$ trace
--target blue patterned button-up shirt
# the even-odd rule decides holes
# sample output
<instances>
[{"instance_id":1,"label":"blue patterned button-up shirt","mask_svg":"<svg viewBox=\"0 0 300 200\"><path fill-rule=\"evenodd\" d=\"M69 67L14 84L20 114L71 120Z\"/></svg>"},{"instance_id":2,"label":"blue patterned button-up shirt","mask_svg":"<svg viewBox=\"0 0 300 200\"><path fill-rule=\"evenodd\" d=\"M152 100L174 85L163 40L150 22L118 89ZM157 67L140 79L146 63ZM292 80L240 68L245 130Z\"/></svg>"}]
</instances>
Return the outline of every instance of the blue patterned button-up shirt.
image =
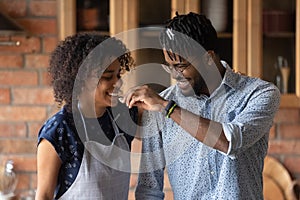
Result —
<instances>
[{"instance_id":1,"label":"blue patterned button-up shirt","mask_svg":"<svg viewBox=\"0 0 300 200\"><path fill-rule=\"evenodd\" d=\"M170 87L160 94L166 99L174 100L179 106L204 118L222 123L226 138L230 141L228 152L224 153L205 145L194 138L171 119L163 116L157 112L148 112L144 114L142 132L144 137L143 142L143 153L140 166L141 171L136 192L136 199L141 200L164 199L163 186L163 171L167 170L171 186L176 200L193 200L198 199L211 200L215 199L224 200L250 199L257 200L263 199L263 180L262 175L264 159L267 152L269 131L272 125L274 116L279 106L280 94L277 88L272 84L257 78L252 78L235 73L227 66L226 72L221 84L209 97L204 95L198 96L184 97L176 85ZM182 119L188 121L183 114Z\"/></svg>"}]
</instances>

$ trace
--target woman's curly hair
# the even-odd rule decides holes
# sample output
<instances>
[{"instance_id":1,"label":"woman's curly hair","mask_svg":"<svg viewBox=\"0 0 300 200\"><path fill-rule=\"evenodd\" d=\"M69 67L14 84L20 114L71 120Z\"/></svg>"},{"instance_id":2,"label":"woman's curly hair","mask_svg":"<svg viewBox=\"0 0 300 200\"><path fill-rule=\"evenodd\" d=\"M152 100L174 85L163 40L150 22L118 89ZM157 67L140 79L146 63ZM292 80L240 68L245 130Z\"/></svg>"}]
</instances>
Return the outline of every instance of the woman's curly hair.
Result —
<instances>
[{"instance_id":1,"label":"woman's curly hair","mask_svg":"<svg viewBox=\"0 0 300 200\"><path fill-rule=\"evenodd\" d=\"M109 63L105 63L109 58L113 57L118 59L121 64L121 69L123 72L128 71L133 67L134 62L129 51L123 43L123 42L113 37L90 32L88 33L78 33L74 35L66 37L65 40L61 41L52 53L50 59L50 65L48 69L52 79L51 82L54 92L54 97L59 106L65 105L66 109L70 112L72 111L72 101L77 100L78 95L81 93L81 89L84 81L89 76L91 71L95 69L99 69L99 76L105 69ZM77 75L80 69L80 76ZM89 63L85 61L89 59ZM93 60L91 58L93 54ZM72 95L76 94L76 96ZM89 64L82 64L87 63Z\"/></svg>"}]
</instances>

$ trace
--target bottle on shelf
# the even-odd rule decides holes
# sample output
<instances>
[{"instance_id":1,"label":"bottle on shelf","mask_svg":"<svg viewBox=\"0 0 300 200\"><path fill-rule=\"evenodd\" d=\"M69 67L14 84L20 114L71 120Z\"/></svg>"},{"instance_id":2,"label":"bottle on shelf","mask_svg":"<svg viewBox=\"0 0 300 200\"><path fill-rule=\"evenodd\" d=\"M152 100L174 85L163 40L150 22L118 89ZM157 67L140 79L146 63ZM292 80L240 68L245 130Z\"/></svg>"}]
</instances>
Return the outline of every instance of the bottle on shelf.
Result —
<instances>
[{"instance_id":1,"label":"bottle on shelf","mask_svg":"<svg viewBox=\"0 0 300 200\"><path fill-rule=\"evenodd\" d=\"M17 183L17 179L16 175L14 171L14 164L12 160L8 160L3 168L0 169L0 199L8 200L13 198L15 195L14 196L14 191L16 187Z\"/></svg>"},{"instance_id":2,"label":"bottle on shelf","mask_svg":"<svg viewBox=\"0 0 300 200\"><path fill-rule=\"evenodd\" d=\"M286 59L284 59L283 62L283 64L280 69L281 71L283 82L283 89L282 93L284 94L288 93L288 87L290 72L290 68Z\"/></svg>"},{"instance_id":3,"label":"bottle on shelf","mask_svg":"<svg viewBox=\"0 0 300 200\"><path fill-rule=\"evenodd\" d=\"M274 64L275 68L275 72L274 83L278 88L281 93L282 93L283 89L283 81L282 74L280 69L280 65L279 67L278 62L277 62Z\"/></svg>"},{"instance_id":4,"label":"bottle on shelf","mask_svg":"<svg viewBox=\"0 0 300 200\"><path fill-rule=\"evenodd\" d=\"M275 76L274 83L279 89L282 94L284 94L288 93L288 85L290 72L290 68L288 65L287 59L281 56L278 56L275 65L275 69L276 71Z\"/></svg>"}]
</instances>

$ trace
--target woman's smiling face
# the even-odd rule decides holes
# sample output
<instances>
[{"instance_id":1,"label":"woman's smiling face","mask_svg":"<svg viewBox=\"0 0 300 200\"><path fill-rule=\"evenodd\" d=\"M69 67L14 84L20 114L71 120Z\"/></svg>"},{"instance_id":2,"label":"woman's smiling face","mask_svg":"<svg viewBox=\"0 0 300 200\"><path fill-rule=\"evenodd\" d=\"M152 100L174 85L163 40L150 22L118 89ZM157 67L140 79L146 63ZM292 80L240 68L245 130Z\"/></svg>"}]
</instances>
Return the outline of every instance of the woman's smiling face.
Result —
<instances>
[{"instance_id":1,"label":"woman's smiling face","mask_svg":"<svg viewBox=\"0 0 300 200\"><path fill-rule=\"evenodd\" d=\"M121 66L120 62L116 59L115 61L111 63L108 67L103 73L99 80L98 84L95 91L95 106L98 107L106 107L110 106L112 107L117 105L118 103L118 97L117 95L123 83L122 84L121 75Z\"/></svg>"},{"instance_id":2,"label":"woman's smiling face","mask_svg":"<svg viewBox=\"0 0 300 200\"><path fill-rule=\"evenodd\" d=\"M121 72L121 65L117 58L115 61L110 64L98 79L97 70L92 71L90 77L86 80L81 94L79 98L81 102L82 109L86 111L86 114L89 113L88 115L91 116L93 112L99 117L103 114L107 107L115 107L118 103L118 98L117 93L118 95L121 85L122 87Z\"/></svg>"}]
</instances>

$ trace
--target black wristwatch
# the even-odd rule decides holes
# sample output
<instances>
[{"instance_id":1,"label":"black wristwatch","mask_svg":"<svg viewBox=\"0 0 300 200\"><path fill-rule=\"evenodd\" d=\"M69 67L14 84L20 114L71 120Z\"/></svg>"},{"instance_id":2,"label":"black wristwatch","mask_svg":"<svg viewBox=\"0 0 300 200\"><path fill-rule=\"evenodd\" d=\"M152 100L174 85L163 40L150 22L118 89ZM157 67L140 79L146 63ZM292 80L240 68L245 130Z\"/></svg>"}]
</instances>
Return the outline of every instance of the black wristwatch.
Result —
<instances>
[{"instance_id":1,"label":"black wristwatch","mask_svg":"<svg viewBox=\"0 0 300 200\"><path fill-rule=\"evenodd\" d=\"M163 115L165 115L165 117L170 118L170 116L173 112L177 105L175 101L171 100L170 100L165 108L163 112Z\"/></svg>"}]
</instances>

